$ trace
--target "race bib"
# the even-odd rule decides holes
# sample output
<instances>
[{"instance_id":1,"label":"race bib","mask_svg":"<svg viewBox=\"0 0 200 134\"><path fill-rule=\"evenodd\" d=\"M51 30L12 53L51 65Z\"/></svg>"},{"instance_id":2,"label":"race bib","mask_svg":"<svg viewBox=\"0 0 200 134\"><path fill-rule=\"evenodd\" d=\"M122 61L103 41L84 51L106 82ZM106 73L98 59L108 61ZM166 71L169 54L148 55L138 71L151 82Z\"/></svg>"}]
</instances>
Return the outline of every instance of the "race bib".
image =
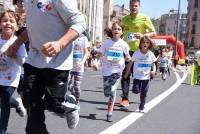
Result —
<instances>
[{"instance_id":1,"label":"race bib","mask_svg":"<svg viewBox=\"0 0 200 134\"><path fill-rule=\"evenodd\" d=\"M112 61L120 61L123 57L123 51L117 50L109 50L107 54L107 60Z\"/></svg>"},{"instance_id":2,"label":"race bib","mask_svg":"<svg viewBox=\"0 0 200 134\"><path fill-rule=\"evenodd\" d=\"M73 56L74 61L81 61L83 56L84 55L80 52L75 52L74 51Z\"/></svg>"},{"instance_id":3,"label":"race bib","mask_svg":"<svg viewBox=\"0 0 200 134\"><path fill-rule=\"evenodd\" d=\"M148 72L151 68L152 64L140 63L139 63L137 67L137 70L140 71Z\"/></svg>"},{"instance_id":4,"label":"race bib","mask_svg":"<svg viewBox=\"0 0 200 134\"><path fill-rule=\"evenodd\" d=\"M134 34L135 33L129 32L128 35L128 40L129 42L137 40L137 39Z\"/></svg>"},{"instance_id":5,"label":"race bib","mask_svg":"<svg viewBox=\"0 0 200 134\"><path fill-rule=\"evenodd\" d=\"M160 62L160 67L167 67L167 62L163 61Z\"/></svg>"}]
</instances>

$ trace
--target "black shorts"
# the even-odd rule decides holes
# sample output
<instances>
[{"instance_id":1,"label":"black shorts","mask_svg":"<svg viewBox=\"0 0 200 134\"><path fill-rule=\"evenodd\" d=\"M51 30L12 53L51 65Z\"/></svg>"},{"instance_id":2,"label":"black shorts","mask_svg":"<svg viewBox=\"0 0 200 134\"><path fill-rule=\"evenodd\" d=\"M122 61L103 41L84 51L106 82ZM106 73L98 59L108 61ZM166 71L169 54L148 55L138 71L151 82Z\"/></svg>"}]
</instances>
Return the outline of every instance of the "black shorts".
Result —
<instances>
[{"instance_id":1,"label":"black shorts","mask_svg":"<svg viewBox=\"0 0 200 134\"><path fill-rule=\"evenodd\" d=\"M44 68L42 69L34 67L28 64L24 64L24 85L25 91L23 99L24 99L25 103L30 104L30 106L34 106L34 108L39 109L45 109L45 108L51 111L56 112L63 113L64 109L61 103L65 100L65 96L67 91L67 83L69 72L70 71L57 70L49 68Z\"/></svg>"}]
</instances>

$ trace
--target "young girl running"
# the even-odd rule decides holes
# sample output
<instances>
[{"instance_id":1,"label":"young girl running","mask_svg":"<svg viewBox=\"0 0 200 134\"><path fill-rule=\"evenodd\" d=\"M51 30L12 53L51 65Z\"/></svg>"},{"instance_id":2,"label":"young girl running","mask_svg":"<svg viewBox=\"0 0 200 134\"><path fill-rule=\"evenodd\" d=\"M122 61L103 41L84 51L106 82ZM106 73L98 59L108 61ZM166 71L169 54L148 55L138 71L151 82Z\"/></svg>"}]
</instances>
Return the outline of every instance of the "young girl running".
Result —
<instances>
[{"instance_id":1,"label":"young girl running","mask_svg":"<svg viewBox=\"0 0 200 134\"><path fill-rule=\"evenodd\" d=\"M79 102L80 100L81 88L80 88L83 76L84 70L84 65L89 55L88 46L89 48L89 43L87 37L83 34L81 34L73 43L73 68L70 72L70 74L68 84L68 90L75 96L79 106L79 110L80 110L80 106Z\"/></svg>"},{"instance_id":2,"label":"young girl running","mask_svg":"<svg viewBox=\"0 0 200 134\"><path fill-rule=\"evenodd\" d=\"M138 94L136 93L140 93L140 101L139 110L140 112L144 112L144 106L146 101L147 93L149 89L149 84L151 73L153 77L156 73L156 65L155 67L156 58L154 54L150 51L153 46L153 44L151 40L148 36L143 36L140 40L139 48L132 56L132 58L128 64L127 69L127 71L124 77L127 78L130 72L132 64L133 66L133 83L132 92Z\"/></svg>"},{"instance_id":3,"label":"young girl running","mask_svg":"<svg viewBox=\"0 0 200 134\"><path fill-rule=\"evenodd\" d=\"M6 133L9 118L10 114L10 106L15 107L20 116L24 116L26 113L25 109L20 98L16 99L12 98L12 95L17 87L18 86L21 72L21 66L25 60L26 55L27 56L24 44L19 49L17 55L18 56L14 59L7 57L7 51L8 47L18 38L14 35L17 29L17 22L18 18L13 11L8 10L8 11L3 12L1 16L0 17L0 25L2 32L0 36L0 94L1 106L0 127L0 134L2 134Z\"/></svg>"},{"instance_id":4,"label":"young girl running","mask_svg":"<svg viewBox=\"0 0 200 134\"><path fill-rule=\"evenodd\" d=\"M107 117L107 121L112 121L111 119L115 101L116 97L116 91L121 78L122 72L125 66L125 59L128 60L130 60L129 49L130 49L127 43L121 39L123 34L123 27L121 23L121 22L118 21L113 23L112 28L109 35L111 36L101 47L98 53L98 58L102 57L102 69L103 81L104 93L105 97L109 97L108 104ZM124 60L124 56L125 54L125 58Z\"/></svg>"}]
</instances>

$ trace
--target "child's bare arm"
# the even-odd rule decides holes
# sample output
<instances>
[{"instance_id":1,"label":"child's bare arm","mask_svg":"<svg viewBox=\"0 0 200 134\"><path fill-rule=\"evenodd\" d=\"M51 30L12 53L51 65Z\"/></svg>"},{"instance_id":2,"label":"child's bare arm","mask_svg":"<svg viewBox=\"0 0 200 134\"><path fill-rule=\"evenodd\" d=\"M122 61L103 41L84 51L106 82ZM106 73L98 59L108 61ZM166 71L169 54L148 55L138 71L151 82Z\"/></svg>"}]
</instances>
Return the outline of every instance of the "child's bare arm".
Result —
<instances>
[{"instance_id":1,"label":"child's bare arm","mask_svg":"<svg viewBox=\"0 0 200 134\"><path fill-rule=\"evenodd\" d=\"M127 66L126 72L124 76L125 80L127 78L130 73L133 63L133 62L134 61L130 60Z\"/></svg>"}]
</instances>

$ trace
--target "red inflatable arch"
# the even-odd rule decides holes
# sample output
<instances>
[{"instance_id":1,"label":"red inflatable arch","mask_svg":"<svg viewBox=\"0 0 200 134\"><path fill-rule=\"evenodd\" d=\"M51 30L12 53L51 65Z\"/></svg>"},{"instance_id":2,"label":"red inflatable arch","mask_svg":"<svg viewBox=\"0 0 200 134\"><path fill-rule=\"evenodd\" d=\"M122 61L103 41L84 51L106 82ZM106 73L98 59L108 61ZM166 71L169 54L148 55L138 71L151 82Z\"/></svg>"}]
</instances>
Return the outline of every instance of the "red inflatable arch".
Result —
<instances>
[{"instance_id":1,"label":"red inflatable arch","mask_svg":"<svg viewBox=\"0 0 200 134\"><path fill-rule=\"evenodd\" d=\"M160 36L156 36L152 38L155 39L166 39L166 42L169 44L176 45L176 38L172 35L164 35ZM185 60L185 56L184 45L181 41L178 40L177 45L177 53L178 51L179 60Z\"/></svg>"}]
</instances>

